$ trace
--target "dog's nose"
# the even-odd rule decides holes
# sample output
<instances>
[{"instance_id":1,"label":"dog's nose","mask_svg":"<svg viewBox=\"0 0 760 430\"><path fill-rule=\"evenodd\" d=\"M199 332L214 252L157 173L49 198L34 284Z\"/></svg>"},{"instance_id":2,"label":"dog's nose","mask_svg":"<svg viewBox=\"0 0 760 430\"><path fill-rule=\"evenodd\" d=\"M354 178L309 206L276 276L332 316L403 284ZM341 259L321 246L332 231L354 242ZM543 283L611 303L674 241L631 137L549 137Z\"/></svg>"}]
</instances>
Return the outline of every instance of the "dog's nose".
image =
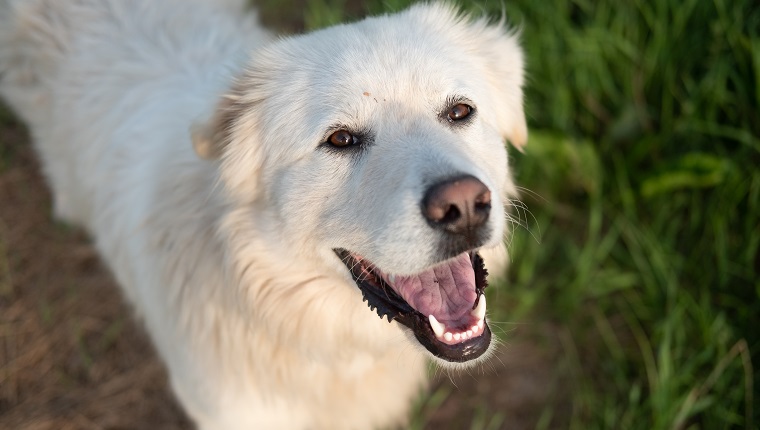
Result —
<instances>
[{"instance_id":1,"label":"dog's nose","mask_svg":"<svg viewBox=\"0 0 760 430\"><path fill-rule=\"evenodd\" d=\"M473 232L479 227L486 223L491 209L491 193L487 186L471 175L467 175L446 180L433 185L427 190L422 203L423 216L434 226L456 234L469 234Z\"/></svg>"}]
</instances>

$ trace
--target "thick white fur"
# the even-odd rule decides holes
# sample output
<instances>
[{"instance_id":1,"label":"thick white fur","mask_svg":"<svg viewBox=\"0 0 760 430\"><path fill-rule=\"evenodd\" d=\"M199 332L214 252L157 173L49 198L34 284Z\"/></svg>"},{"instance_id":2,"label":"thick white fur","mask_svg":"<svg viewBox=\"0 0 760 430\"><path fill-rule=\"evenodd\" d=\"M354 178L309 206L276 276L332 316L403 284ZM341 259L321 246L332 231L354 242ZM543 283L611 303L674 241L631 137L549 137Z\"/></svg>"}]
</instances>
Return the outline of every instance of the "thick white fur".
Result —
<instances>
[{"instance_id":1,"label":"thick white fur","mask_svg":"<svg viewBox=\"0 0 760 430\"><path fill-rule=\"evenodd\" d=\"M522 110L522 58L515 39L498 24L461 17L449 5L419 5L403 12L274 42L242 8L243 0L0 0L0 93L29 126L53 192L56 215L86 228L142 319L170 373L172 387L185 409L201 428L369 428L401 424L426 378L426 353L401 326L379 319L362 301L361 294L331 249L340 246L362 254L390 273L415 273L437 262L436 233L420 216L419 202L425 187L438 178L464 173L475 175L494 191L489 266L503 264L504 203L513 190L503 138L521 146L527 137ZM319 146L334 125L366 129L374 136L371 148L354 159ZM477 117L468 127L453 129L438 116L450 94L467 96L477 107ZM213 160L201 160L192 149L192 138L199 153Z\"/></svg>"}]
</instances>

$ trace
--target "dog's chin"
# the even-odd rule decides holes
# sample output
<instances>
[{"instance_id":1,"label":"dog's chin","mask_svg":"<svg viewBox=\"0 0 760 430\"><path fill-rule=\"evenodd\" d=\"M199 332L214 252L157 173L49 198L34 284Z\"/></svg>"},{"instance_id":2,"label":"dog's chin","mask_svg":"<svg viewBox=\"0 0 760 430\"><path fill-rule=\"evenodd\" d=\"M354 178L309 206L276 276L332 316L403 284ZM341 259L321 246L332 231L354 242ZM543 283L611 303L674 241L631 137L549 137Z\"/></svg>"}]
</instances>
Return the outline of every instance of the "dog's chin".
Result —
<instances>
[{"instance_id":1,"label":"dog's chin","mask_svg":"<svg viewBox=\"0 0 760 430\"><path fill-rule=\"evenodd\" d=\"M333 250L345 265L372 311L375 310L380 318L387 317L389 322L395 320L408 328L416 341L430 353L439 362L446 365L459 364L473 364L488 356L492 345L492 334L485 317L486 302L484 291L487 285L487 273L482 258L475 250L466 252L414 275L398 275L388 274L365 258L343 248Z\"/></svg>"},{"instance_id":2,"label":"dog's chin","mask_svg":"<svg viewBox=\"0 0 760 430\"><path fill-rule=\"evenodd\" d=\"M409 342L424 355L428 356L430 360L440 367L454 371L462 371L478 367L478 365L488 360L492 357L496 350L496 345L499 343L490 336L490 330L487 344L485 344L485 349L477 356L472 355L465 361L449 360L438 355L426 347L417 337L413 330L408 329L404 331Z\"/></svg>"}]
</instances>

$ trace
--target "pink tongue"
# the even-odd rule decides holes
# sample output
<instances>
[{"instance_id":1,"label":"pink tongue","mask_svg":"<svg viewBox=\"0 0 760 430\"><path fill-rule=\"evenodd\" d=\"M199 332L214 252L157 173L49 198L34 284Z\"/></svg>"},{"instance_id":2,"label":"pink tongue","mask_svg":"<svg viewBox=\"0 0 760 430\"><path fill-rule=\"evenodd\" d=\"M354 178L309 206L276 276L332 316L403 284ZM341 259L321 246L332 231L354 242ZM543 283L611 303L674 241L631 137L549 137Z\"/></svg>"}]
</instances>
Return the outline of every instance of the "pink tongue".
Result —
<instances>
[{"instance_id":1,"label":"pink tongue","mask_svg":"<svg viewBox=\"0 0 760 430\"><path fill-rule=\"evenodd\" d=\"M473 307L477 294L475 288L475 276L470 257L466 252L453 259L418 274L407 276L396 276L393 282L389 282L387 276L383 276L386 282L405 300L414 308L425 316L434 315L438 321L447 325L455 324L466 319Z\"/></svg>"}]
</instances>

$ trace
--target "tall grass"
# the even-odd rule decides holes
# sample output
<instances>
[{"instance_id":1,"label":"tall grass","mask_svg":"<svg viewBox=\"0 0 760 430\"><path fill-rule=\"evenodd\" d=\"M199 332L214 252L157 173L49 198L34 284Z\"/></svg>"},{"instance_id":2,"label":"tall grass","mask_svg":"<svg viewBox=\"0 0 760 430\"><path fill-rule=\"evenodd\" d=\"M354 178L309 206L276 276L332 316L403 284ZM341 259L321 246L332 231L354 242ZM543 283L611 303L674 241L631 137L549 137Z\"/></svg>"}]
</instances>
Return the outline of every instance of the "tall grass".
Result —
<instances>
[{"instance_id":1,"label":"tall grass","mask_svg":"<svg viewBox=\"0 0 760 430\"><path fill-rule=\"evenodd\" d=\"M750 348L757 363L760 334L760 283L758 279L760 223L760 11L753 1L511 2L508 11L522 24L531 75L527 104L534 132L527 154L515 162L522 183L544 198L529 204L546 222L541 252L511 275L514 283L528 289L537 284L546 291L541 307L571 330L578 355L579 391L571 428L704 428L751 427L757 416ZM514 249L532 246L529 239L521 236Z\"/></svg>"},{"instance_id":2,"label":"tall grass","mask_svg":"<svg viewBox=\"0 0 760 430\"><path fill-rule=\"evenodd\" d=\"M519 211L529 228L516 230L511 247L514 262L508 280L497 293L523 305L519 313L557 322L563 331L565 362L556 368L569 370L574 380L569 421L554 424L577 429L751 428L760 421L757 389L760 382L751 364L760 362L760 174L760 8L755 0L618 1L614 0L511 0L506 6L494 1L467 2L465 8L498 16L504 8L510 21L521 29L529 77L526 96L531 138L525 154L514 154L513 163L530 213ZM409 5L410 0L312 0L302 9L307 30L370 12L395 11ZM552 422L550 404L541 423ZM501 310L513 317L515 308Z\"/></svg>"}]
</instances>

